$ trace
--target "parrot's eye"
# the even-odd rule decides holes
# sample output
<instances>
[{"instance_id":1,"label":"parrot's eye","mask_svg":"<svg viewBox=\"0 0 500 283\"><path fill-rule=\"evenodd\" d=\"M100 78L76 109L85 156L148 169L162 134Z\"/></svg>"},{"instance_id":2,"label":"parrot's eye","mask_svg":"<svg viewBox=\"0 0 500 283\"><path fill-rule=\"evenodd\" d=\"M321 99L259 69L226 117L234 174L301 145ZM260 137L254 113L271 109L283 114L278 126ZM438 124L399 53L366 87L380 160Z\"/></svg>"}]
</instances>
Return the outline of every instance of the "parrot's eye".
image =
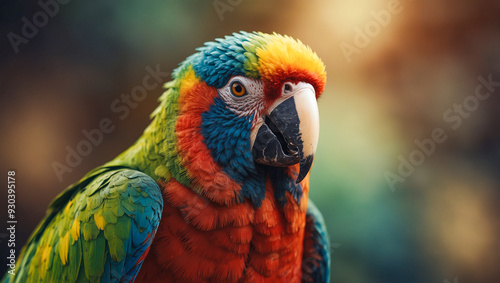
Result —
<instances>
[{"instance_id":1,"label":"parrot's eye","mask_svg":"<svg viewBox=\"0 0 500 283\"><path fill-rule=\"evenodd\" d=\"M242 84L239 82L233 82L231 85L231 90L232 94L238 97L241 97L245 95L246 93L246 89L243 84Z\"/></svg>"}]
</instances>

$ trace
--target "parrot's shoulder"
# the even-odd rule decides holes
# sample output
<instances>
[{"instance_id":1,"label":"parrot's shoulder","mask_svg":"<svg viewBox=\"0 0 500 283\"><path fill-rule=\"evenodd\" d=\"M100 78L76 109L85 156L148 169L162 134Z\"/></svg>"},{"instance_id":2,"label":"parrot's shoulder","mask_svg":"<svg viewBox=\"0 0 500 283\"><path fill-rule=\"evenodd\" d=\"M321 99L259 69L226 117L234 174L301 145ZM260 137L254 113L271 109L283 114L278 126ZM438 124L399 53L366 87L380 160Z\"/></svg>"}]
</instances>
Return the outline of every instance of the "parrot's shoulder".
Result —
<instances>
[{"instance_id":1,"label":"parrot's shoulder","mask_svg":"<svg viewBox=\"0 0 500 283\"><path fill-rule=\"evenodd\" d=\"M53 202L46 217L27 244L20 261L16 282L28 282L39 277L43 281L109 281L124 279L132 280L140 268L160 221L163 204L161 191L157 183L149 176L139 171L122 168L109 168L105 170L98 169L94 173L90 173L78 183L70 187Z\"/></svg>"},{"instance_id":2,"label":"parrot's shoulder","mask_svg":"<svg viewBox=\"0 0 500 283\"><path fill-rule=\"evenodd\" d=\"M306 216L306 224L304 238L303 269L303 282L329 282L330 274L330 265L331 261L329 236L327 232L325 223L322 214L311 200L309 199Z\"/></svg>"}]
</instances>

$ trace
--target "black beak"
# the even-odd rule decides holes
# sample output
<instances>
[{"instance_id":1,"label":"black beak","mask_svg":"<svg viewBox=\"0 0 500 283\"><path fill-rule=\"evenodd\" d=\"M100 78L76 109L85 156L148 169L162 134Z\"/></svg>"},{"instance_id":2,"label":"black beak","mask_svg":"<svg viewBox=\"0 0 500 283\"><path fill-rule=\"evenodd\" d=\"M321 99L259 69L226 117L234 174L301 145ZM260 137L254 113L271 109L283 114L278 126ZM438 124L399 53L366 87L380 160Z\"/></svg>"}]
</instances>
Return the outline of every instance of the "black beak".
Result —
<instances>
[{"instance_id":1,"label":"black beak","mask_svg":"<svg viewBox=\"0 0 500 283\"><path fill-rule=\"evenodd\" d=\"M307 175L312 165L314 154L316 149L319 131L319 119L314 90L311 85L304 83L299 83L291 97L290 95L284 100L279 101L271 107L271 111L264 117L264 121L258 129L253 143L252 152L255 162L271 166L285 167L300 163L300 171L296 183L301 182Z\"/></svg>"}]
</instances>

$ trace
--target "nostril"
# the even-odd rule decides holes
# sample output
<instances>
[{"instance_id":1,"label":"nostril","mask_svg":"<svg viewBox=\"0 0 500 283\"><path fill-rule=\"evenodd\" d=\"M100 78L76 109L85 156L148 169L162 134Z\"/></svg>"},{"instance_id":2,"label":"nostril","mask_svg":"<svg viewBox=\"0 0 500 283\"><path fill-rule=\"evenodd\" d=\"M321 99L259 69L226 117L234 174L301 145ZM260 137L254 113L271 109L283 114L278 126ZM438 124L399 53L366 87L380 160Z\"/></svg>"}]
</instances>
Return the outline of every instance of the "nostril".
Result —
<instances>
[{"instance_id":1,"label":"nostril","mask_svg":"<svg viewBox=\"0 0 500 283\"><path fill-rule=\"evenodd\" d=\"M289 83L285 83L284 87L284 91L287 92L291 91L292 89L292 85Z\"/></svg>"}]
</instances>

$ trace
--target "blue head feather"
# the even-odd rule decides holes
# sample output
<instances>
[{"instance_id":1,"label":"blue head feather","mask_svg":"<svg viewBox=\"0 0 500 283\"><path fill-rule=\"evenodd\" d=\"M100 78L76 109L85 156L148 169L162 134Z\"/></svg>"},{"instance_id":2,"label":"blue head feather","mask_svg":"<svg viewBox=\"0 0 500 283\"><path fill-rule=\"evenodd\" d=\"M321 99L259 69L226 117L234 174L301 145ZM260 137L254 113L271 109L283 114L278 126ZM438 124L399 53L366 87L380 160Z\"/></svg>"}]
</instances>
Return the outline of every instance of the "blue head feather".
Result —
<instances>
[{"instance_id":1,"label":"blue head feather","mask_svg":"<svg viewBox=\"0 0 500 283\"><path fill-rule=\"evenodd\" d=\"M240 33L235 33L231 36L227 36L223 39L216 39L216 42L208 42L202 47L196 49L198 52L190 56L174 71L173 76L176 77L190 65L191 65L198 76L209 85L219 89L226 84L230 77L237 75L243 75L254 78L260 77L255 65L249 64L250 61L256 61L256 48L264 46L265 40L261 33L249 33L241 31Z\"/></svg>"}]
</instances>

